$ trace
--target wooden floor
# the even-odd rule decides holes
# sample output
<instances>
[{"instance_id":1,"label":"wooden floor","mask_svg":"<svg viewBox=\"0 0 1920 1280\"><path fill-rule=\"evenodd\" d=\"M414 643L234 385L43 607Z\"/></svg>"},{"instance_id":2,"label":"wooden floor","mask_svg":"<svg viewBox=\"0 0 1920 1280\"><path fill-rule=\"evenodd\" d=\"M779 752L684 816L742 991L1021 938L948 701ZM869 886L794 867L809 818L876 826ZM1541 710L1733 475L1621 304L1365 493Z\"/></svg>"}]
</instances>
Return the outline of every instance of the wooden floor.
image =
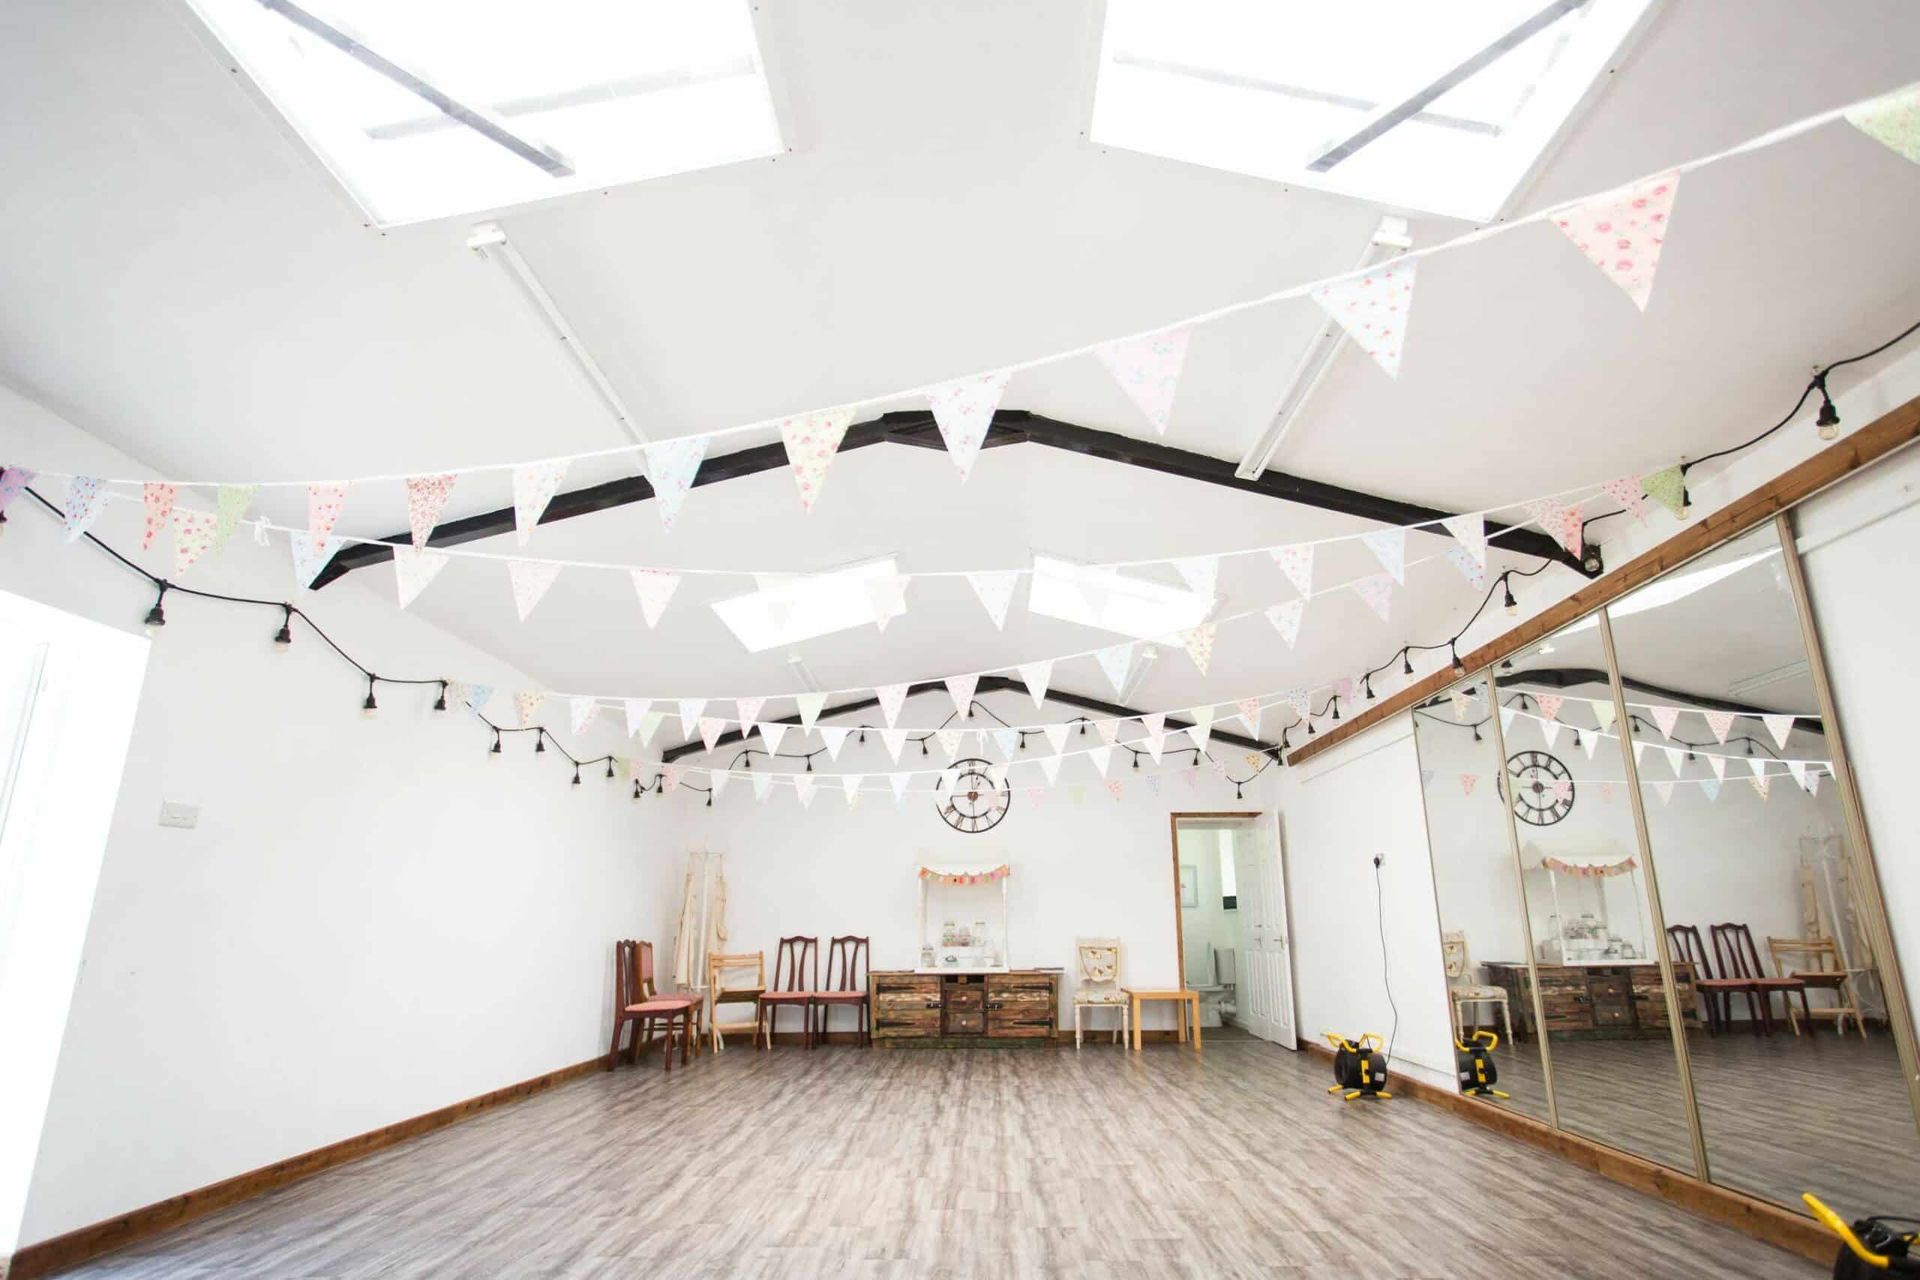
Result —
<instances>
[{"instance_id":1,"label":"wooden floor","mask_svg":"<svg viewBox=\"0 0 1920 1280\"><path fill-rule=\"evenodd\" d=\"M657 1062L592 1076L224 1212L73 1273L101 1277L1128 1276L1817 1277L1826 1269L1705 1222L1415 1100L1347 1105L1325 1094L1325 1063L1254 1040L1209 1032L1204 1060L1170 1044L1134 1056L1114 1049L907 1051L733 1049L664 1077Z\"/></svg>"},{"instance_id":2,"label":"wooden floor","mask_svg":"<svg viewBox=\"0 0 1920 1280\"><path fill-rule=\"evenodd\" d=\"M1797 1209L1803 1190L1857 1211L1910 1212L1920 1189L1920 1145L1892 1037L1877 1032L1867 1040L1823 1030L1811 1036L1690 1033L1689 1051L1714 1181ZM1567 1129L1691 1173L1693 1162L1670 1040L1555 1042L1552 1047L1557 1099ZM1500 1056L1501 1085L1514 1095L1510 1106L1541 1119L1547 1115L1537 1058L1526 1044L1516 1054ZM1893 1203L1905 1196L1905 1211Z\"/></svg>"}]
</instances>

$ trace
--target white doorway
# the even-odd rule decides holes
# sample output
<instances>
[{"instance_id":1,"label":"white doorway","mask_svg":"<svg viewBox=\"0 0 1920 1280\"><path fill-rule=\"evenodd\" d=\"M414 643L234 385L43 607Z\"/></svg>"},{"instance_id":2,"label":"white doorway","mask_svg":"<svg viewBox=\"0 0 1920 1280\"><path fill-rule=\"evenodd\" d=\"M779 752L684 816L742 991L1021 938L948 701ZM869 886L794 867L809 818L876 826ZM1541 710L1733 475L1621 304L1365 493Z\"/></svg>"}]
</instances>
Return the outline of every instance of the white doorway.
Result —
<instances>
[{"instance_id":1,"label":"white doorway","mask_svg":"<svg viewBox=\"0 0 1920 1280\"><path fill-rule=\"evenodd\" d=\"M1275 822L1270 815L1237 813L1172 815L1177 934L1182 985L1200 992L1203 1025L1227 1025L1292 1049L1297 1048L1285 906L1284 871Z\"/></svg>"}]
</instances>

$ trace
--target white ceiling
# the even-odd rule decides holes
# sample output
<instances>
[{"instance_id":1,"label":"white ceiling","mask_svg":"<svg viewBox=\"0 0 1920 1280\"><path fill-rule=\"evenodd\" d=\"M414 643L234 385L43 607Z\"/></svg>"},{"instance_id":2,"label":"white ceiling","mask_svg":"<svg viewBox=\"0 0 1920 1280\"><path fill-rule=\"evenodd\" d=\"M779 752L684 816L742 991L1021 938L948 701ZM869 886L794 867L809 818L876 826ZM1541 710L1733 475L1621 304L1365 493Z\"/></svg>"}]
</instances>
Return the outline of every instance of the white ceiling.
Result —
<instances>
[{"instance_id":1,"label":"white ceiling","mask_svg":"<svg viewBox=\"0 0 1920 1280\"><path fill-rule=\"evenodd\" d=\"M1084 142L1097 7L990 0L944 6L822 0L761 6L762 49L784 107L787 156L534 207L501 220L651 436L664 437L885 392L1145 327L1350 267L1380 209ZM21 0L0 8L0 155L0 378L173 475L303 478L438 469L610 446L624 439L495 269L463 250L467 220L375 232L200 34L182 0L93 5ZM1816 362L1868 346L1904 326L1920 274L1920 169L1840 125L1686 178L1650 310L1643 316L1551 228L1533 227L1424 262L1398 381L1347 349L1274 467L1407 500L1467 510L1710 450L1773 423ZM963 488L941 454L880 445L841 458L812 517L801 515L784 471L695 490L670 537L647 504L542 528L535 553L619 561L813 570L892 551L911 569L1023 565L1031 548L1103 561L1354 532L1362 522L1029 445L989 451ZM1913 77L1920 6L1855 0L1844 21L1811 22L1797 0L1667 3L1520 201L1523 209L1598 189ZM646 632L622 575L569 573L523 626L497 566L451 567L414 608L562 689L668 695L794 689L781 655L747 656L699 601L741 584L689 583L658 631ZM1262 622L1223 627L1213 674L1202 679L1177 652L1159 662L1135 702L1163 710L1329 678L1442 629L1477 603L1448 566L1414 568L1391 625L1350 597L1313 606L1299 654L1287 655ZM1110 636L1016 613L1000 634L958 581L916 586L894 626L800 646L823 686L924 678L1095 646ZM1166 443L1235 461L1264 426L1319 313L1297 302L1207 325L1195 338ZM1151 434L1094 360L1016 375L1004 403L1136 437ZM1272 566L1247 560L1223 574L1229 614L1289 595ZM391 493L352 498L342 527L384 535L404 524ZM454 514L506 505L500 477L463 484ZM1090 662L1056 674L1064 688L1110 694ZM1463 224L1416 218L1417 243L1457 235ZM1323 574L1343 578L1371 567L1348 549Z\"/></svg>"}]
</instances>

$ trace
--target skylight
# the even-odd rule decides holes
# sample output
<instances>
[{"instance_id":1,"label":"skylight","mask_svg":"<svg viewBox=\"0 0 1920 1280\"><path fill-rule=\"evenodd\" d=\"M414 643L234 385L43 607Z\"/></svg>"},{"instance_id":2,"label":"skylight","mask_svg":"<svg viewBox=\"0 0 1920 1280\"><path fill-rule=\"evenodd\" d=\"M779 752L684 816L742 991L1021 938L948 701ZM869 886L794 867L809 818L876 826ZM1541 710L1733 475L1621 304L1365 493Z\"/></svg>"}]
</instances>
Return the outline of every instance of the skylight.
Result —
<instances>
[{"instance_id":1,"label":"skylight","mask_svg":"<svg viewBox=\"0 0 1920 1280\"><path fill-rule=\"evenodd\" d=\"M1144 0L1108 0L1090 134L1094 142L1367 199L1387 206L1485 221L1495 217L1620 49L1652 0L1391 0L1338 4L1275 4L1268 0L1192 0L1176 6ZM1393 111L1477 58L1484 63L1403 120ZM1532 31L1502 50L1503 39L1530 26Z\"/></svg>"},{"instance_id":2,"label":"skylight","mask_svg":"<svg viewBox=\"0 0 1920 1280\"><path fill-rule=\"evenodd\" d=\"M673 5L593 0L188 0L205 22L375 223L385 226L474 213L776 154L782 143L746 0Z\"/></svg>"},{"instance_id":3,"label":"skylight","mask_svg":"<svg viewBox=\"0 0 1920 1280\"><path fill-rule=\"evenodd\" d=\"M1112 568L1082 566L1060 558L1036 554L1034 560L1027 608L1034 613L1082 624L1141 639L1161 639L1202 622L1215 607L1216 597L1130 575Z\"/></svg>"},{"instance_id":4,"label":"skylight","mask_svg":"<svg viewBox=\"0 0 1920 1280\"><path fill-rule=\"evenodd\" d=\"M757 576L759 590L712 604L717 615L750 652L760 652L856 627L893 619L905 611L902 582L895 559L889 557L843 569L795 577Z\"/></svg>"}]
</instances>

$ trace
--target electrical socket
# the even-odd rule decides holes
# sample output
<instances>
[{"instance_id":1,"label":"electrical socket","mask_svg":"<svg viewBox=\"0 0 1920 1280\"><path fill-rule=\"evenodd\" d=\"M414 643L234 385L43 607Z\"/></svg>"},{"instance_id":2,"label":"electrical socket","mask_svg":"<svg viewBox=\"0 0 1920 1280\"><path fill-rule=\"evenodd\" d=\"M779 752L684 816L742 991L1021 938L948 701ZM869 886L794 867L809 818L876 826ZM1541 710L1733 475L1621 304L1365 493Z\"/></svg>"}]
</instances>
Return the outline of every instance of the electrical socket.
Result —
<instances>
[{"instance_id":1,"label":"electrical socket","mask_svg":"<svg viewBox=\"0 0 1920 1280\"><path fill-rule=\"evenodd\" d=\"M1373 866L1376 870L1382 867L1384 858L1384 853L1376 853L1372 859Z\"/></svg>"},{"instance_id":2,"label":"electrical socket","mask_svg":"<svg viewBox=\"0 0 1920 1280\"><path fill-rule=\"evenodd\" d=\"M186 802L164 801L160 807L159 826L176 828L191 829L197 826L199 811L197 806Z\"/></svg>"}]
</instances>

